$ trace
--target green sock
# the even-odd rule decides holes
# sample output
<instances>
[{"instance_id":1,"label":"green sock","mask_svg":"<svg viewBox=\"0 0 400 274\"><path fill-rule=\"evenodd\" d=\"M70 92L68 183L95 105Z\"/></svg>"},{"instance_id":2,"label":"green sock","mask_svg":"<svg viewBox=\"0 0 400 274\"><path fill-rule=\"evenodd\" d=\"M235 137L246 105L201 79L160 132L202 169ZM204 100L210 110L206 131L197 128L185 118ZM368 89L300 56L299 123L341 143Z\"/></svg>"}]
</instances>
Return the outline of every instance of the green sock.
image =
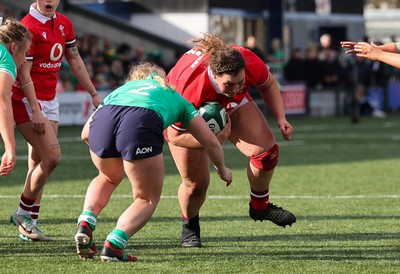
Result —
<instances>
[{"instance_id":1,"label":"green sock","mask_svg":"<svg viewBox=\"0 0 400 274\"><path fill-rule=\"evenodd\" d=\"M113 247L121 249L125 249L127 242L129 238L128 236L123 230L119 229L114 229L107 237L106 241L107 240L111 243Z\"/></svg>"},{"instance_id":2,"label":"green sock","mask_svg":"<svg viewBox=\"0 0 400 274\"><path fill-rule=\"evenodd\" d=\"M89 225L93 232L95 230L97 221L97 217L92 212L88 211L83 211L80 216L77 224L80 225L78 224L82 221L86 221Z\"/></svg>"}]
</instances>

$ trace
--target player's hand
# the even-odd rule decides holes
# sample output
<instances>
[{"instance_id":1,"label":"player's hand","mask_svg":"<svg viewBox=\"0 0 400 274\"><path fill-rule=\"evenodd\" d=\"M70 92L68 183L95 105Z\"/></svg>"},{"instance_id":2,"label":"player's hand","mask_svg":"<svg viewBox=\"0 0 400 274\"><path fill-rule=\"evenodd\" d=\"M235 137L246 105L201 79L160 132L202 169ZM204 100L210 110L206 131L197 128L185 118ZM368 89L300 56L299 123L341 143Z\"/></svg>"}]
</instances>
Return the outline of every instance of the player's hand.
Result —
<instances>
[{"instance_id":1,"label":"player's hand","mask_svg":"<svg viewBox=\"0 0 400 274\"><path fill-rule=\"evenodd\" d=\"M227 115L227 122L226 124L219 133L216 134L217 139L219 140L220 144L223 144L229 137L231 133L231 121L229 115Z\"/></svg>"},{"instance_id":2,"label":"player's hand","mask_svg":"<svg viewBox=\"0 0 400 274\"><path fill-rule=\"evenodd\" d=\"M99 94L100 93L96 93L93 97L92 95L92 101L93 105L95 108L96 110L99 106L99 105L103 103L103 102Z\"/></svg>"},{"instance_id":3,"label":"player's hand","mask_svg":"<svg viewBox=\"0 0 400 274\"><path fill-rule=\"evenodd\" d=\"M229 186L232 182L232 173L230 169L225 167L225 168L221 170L217 170L217 172L219 176L222 180L226 182L225 185L225 186Z\"/></svg>"},{"instance_id":4,"label":"player's hand","mask_svg":"<svg viewBox=\"0 0 400 274\"><path fill-rule=\"evenodd\" d=\"M0 165L0 176L5 176L11 173L11 172L16 164L16 159L15 152L13 152L5 151L5 152L2 157L2 159Z\"/></svg>"},{"instance_id":5,"label":"player's hand","mask_svg":"<svg viewBox=\"0 0 400 274\"><path fill-rule=\"evenodd\" d=\"M284 139L284 140L289 141L291 140L292 136L294 130L292 126L288 121L284 120L278 122L278 126L281 132Z\"/></svg>"},{"instance_id":6,"label":"player's hand","mask_svg":"<svg viewBox=\"0 0 400 274\"><path fill-rule=\"evenodd\" d=\"M353 52L357 55L356 56L369 59L374 61L377 60L382 52L382 50L374 43L373 42L369 43L364 42L360 42L354 45L354 49L351 51Z\"/></svg>"},{"instance_id":7,"label":"player's hand","mask_svg":"<svg viewBox=\"0 0 400 274\"><path fill-rule=\"evenodd\" d=\"M36 111L32 113L32 117L33 131L38 134L42 135L46 133L46 122L47 118L45 117L41 111Z\"/></svg>"}]
</instances>

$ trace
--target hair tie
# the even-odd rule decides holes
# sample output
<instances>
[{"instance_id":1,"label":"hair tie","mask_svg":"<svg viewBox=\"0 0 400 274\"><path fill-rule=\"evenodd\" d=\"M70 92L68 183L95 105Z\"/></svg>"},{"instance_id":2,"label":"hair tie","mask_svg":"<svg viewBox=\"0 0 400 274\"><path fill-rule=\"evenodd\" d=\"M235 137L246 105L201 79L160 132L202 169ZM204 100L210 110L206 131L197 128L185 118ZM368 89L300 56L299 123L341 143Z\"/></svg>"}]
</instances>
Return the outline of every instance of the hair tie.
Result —
<instances>
[{"instance_id":1,"label":"hair tie","mask_svg":"<svg viewBox=\"0 0 400 274\"><path fill-rule=\"evenodd\" d=\"M158 74L156 73L152 73L148 75L147 79L153 79L154 76L158 76Z\"/></svg>"},{"instance_id":2,"label":"hair tie","mask_svg":"<svg viewBox=\"0 0 400 274\"><path fill-rule=\"evenodd\" d=\"M29 81L31 82L28 82L24 84L22 84L21 88L22 86L22 90L23 89L28 86L34 84L33 81Z\"/></svg>"}]
</instances>

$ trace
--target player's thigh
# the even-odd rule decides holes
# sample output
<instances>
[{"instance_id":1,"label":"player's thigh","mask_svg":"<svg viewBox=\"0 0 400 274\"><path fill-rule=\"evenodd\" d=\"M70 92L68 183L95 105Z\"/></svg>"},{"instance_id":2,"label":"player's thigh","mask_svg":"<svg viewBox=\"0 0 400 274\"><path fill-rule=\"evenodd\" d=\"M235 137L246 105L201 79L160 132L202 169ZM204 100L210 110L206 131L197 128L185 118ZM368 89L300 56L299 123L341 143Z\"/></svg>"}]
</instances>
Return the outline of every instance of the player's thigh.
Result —
<instances>
[{"instance_id":1,"label":"player's thigh","mask_svg":"<svg viewBox=\"0 0 400 274\"><path fill-rule=\"evenodd\" d=\"M29 166L33 167L37 165L40 161L40 156L37 150L28 142L28 154ZM57 137L58 131L58 127L59 125L57 121L50 121L51 127Z\"/></svg>"},{"instance_id":2,"label":"player's thigh","mask_svg":"<svg viewBox=\"0 0 400 274\"><path fill-rule=\"evenodd\" d=\"M137 198L147 199L153 201L158 202L160 197L163 183L164 173L164 162L162 153L158 154L158 155L147 158L135 160L124 160L124 170L127 176L131 183L135 200Z\"/></svg>"},{"instance_id":3,"label":"player's thigh","mask_svg":"<svg viewBox=\"0 0 400 274\"><path fill-rule=\"evenodd\" d=\"M250 156L256 155L268 150L274 145L276 141L272 131L262 113L255 103L251 101L245 104L238 109L230 116L231 120L231 133L229 139L243 154L249 157Z\"/></svg>"},{"instance_id":4,"label":"player's thigh","mask_svg":"<svg viewBox=\"0 0 400 274\"><path fill-rule=\"evenodd\" d=\"M181 176L184 181L202 183L207 183L210 178L209 160L206 151L203 149L190 149L173 145L170 143L168 143L170 150L178 170Z\"/></svg>"},{"instance_id":5,"label":"player's thigh","mask_svg":"<svg viewBox=\"0 0 400 274\"><path fill-rule=\"evenodd\" d=\"M59 122L50 120L50 123L54 132L57 137L58 134Z\"/></svg>"},{"instance_id":6,"label":"player's thigh","mask_svg":"<svg viewBox=\"0 0 400 274\"><path fill-rule=\"evenodd\" d=\"M53 130L51 123L46 119L45 122L45 134L39 134L33 131L33 127L32 122L27 122L16 125L18 129L27 141L33 148L38 155L39 155L41 159L59 157L61 153L59 143L57 139L56 135Z\"/></svg>"},{"instance_id":7,"label":"player's thigh","mask_svg":"<svg viewBox=\"0 0 400 274\"><path fill-rule=\"evenodd\" d=\"M123 162L122 158L118 157L112 158L101 158L91 151L90 152L91 158L93 163L98 170L103 175L111 182L117 185L118 185L120 181L124 178L124 173Z\"/></svg>"}]
</instances>

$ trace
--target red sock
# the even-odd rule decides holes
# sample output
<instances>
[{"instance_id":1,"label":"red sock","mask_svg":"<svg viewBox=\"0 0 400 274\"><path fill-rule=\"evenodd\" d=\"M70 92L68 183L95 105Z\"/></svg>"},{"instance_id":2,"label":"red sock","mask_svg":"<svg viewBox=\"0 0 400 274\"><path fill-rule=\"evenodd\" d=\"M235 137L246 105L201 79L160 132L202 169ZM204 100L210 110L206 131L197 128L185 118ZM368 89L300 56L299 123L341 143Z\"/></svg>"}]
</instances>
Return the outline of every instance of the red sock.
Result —
<instances>
[{"instance_id":1,"label":"red sock","mask_svg":"<svg viewBox=\"0 0 400 274\"><path fill-rule=\"evenodd\" d=\"M32 219L33 219L36 223L39 217L40 205L41 204L33 204L33 206L32 206L30 214Z\"/></svg>"},{"instance_id":2,"label":"red sock","mask_svg":"<svg viewBox=\"0 0 400 274\"><path fill-rule=\"evenodd\" d=\"M267 209L269 201L269 191L268 189L265 191L255 191L251 190L251 198L250 203L253 209L256 210L263 210Z\"/></svg>"},{"instance_id":3,"label":"red sock","mask_svg":"<svg viewBox=\"0 0 400 274\"><path fill-rule=\"evenodd\" d=\"M186 217L182 212L182 215L181 216L184 221L198 219L199 218L199 214L198 214L195 216L191 218Z\"/></svg>"},{"instance_id":4,"label":"red sock","mask_svg":"<svg viewBox=\"0 0 400 274\"><path fill-rule=\"evenodd\" d=\"M20 199L19 208L20 209L28 213L29 214L36 199L31 199L26 197L22 194Z\"/></svg>"}]
</instances>

